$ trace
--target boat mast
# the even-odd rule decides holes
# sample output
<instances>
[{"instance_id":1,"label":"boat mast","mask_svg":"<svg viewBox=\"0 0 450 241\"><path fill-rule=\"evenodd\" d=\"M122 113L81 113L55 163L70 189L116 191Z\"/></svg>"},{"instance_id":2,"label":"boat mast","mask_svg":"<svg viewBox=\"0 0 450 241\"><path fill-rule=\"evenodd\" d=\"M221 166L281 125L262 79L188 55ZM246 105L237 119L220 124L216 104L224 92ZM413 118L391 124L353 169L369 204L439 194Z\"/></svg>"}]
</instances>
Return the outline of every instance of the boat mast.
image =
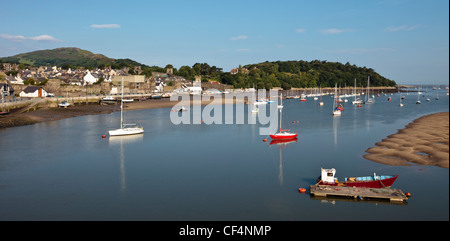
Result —
<instances>
[{"instance_id":1,"label":"boat mast","mask_svg":"<svg viewBox=\"0 0 450 241\"><path fill-rule=\"evenodd\" d=\"M122 92L121 96L122 94L121 105L121 116L120 129L123 129L123 91L124 83L124 79L122 76Z\"/></svg>"},{"instance_id":2,"label":"boat mast","mask_svg":"<svg viewBox=\"0 0 450 241\"><path fill-rule=\"evenodd\" d=\"M282 129L281 128L282 114L282 108L279 109L280 114L279 121L280 121L279 125L280 131L280 133ZM280 101L282 107L282 92L281 94Z\"/></svg>"}]
</instances>

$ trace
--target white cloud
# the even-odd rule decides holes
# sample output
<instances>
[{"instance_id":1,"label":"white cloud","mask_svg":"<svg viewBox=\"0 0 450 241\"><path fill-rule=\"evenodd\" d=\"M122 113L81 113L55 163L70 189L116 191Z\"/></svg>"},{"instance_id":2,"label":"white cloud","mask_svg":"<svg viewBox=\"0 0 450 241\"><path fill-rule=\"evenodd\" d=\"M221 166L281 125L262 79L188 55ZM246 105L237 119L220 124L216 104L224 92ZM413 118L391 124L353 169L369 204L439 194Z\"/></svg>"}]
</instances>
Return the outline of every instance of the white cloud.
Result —
<instances>
[{"instance_id":1,"label":"white cloud","mask_svg":"<svg viewBox=\"0 0 450 241\"><path fill-rule=\"evenodd\" d=\"M120 25L118 24L93 24L89 27L96 28L120 28Z\"/></svg>"},{"instance_id":2,"label":"white cloud","mask_svg":"<svg viewBox=\"0 0 450 241\"><path fill-rule=\"evenodd\" d=\"M244 40L248 38L246 35L241 35L239 36L238 36L230 38L232 40Z\"/></svg>"},{"instance_id":3,"label":"white cloud","mask_svg":"<svg viewBox=\"0 0 450 241\"><path fill-rule=\"evenodd\" d=\"M386 28L385 30L389 32L406 31L411 31L416 29L420 26L418 25L409 26L407 25L404 25L400 26L391 26Z\"/></svg>"},{"instance_id":4,"label":"white cloud","mask_svg":"<svg viewBox=\"0 0 450 241\"><path fill-rule=\"evenodd\" d=\"M4 34L2 34L1 33L0 38L16 41L22 41L26 39L24 36L17 35L13 36L15 35Z\"/></svg>"},{"instance_id":5,"label":"white cloud","mask_svg":"<svg viewBox=\"0 0 450 241\"><path fill-rule=\"evenodd\" d=\"M305 33L306 31L306 29L299 28L295 30L297 33Z\"/></svg>"},{"instance_id":6,"label":"white cloud","mask_svg":"<svg viewBox=\"0 0 450 241\"><path fill-rule=\"evenodd\" d=\"M52 36L48 35L41 35L33 37L27 37L19 35L13 35L5 34L1 34L0 37L1 38L10 40L15 41L23 41L27 40L40 41L59 42L61 42L61 40L59 40Z\"/></svg>"},{"instance_id":7,"label":"white cloud","mask_svg":"<svg viewBox=\"0 0 450 241\"><path fill-rule=\"evenodd\" d=\"M27 39L38 41L49 41L56 42L61 41L57 39L52 36L48 35L39 35L41 36L31 37Z\"/></svg>"},{"instance_id":8,"label":"white cloud","mask_svg":"<svg viewBox=\"0 0 450 241\"><path fill-rule=\"evenodd\" d=\"M330 29L324 29L319 31L323 34L329 35L332 34L339 34L344 32L348 32L352 30L350 29L342 29L332 28Z\"/></svg>"}]
</instances>

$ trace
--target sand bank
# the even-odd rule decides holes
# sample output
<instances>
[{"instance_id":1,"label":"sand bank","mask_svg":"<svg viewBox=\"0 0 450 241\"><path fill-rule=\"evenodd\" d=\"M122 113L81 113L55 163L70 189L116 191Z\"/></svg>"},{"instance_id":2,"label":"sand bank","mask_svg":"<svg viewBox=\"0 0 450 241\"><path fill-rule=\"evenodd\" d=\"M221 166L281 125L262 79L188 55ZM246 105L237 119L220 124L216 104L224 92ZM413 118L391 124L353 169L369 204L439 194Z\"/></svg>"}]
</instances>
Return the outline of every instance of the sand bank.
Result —
<instances>
[{"instance_id":1,"label":"sand bank","mask_svg":"<svg viewBox=\"0 0 450 241\"><path fill-rule=\"evenodd\" d=\"M384 164L399 166L422 165L427 165L438 166L444 168L449 168L449 112L444 112L427 115L419 118L410 123L396 134L391 135L379 142L375 143L376 146L365 150L370 154L363 155L366 159Z\"/></svg>"}]
</instances>

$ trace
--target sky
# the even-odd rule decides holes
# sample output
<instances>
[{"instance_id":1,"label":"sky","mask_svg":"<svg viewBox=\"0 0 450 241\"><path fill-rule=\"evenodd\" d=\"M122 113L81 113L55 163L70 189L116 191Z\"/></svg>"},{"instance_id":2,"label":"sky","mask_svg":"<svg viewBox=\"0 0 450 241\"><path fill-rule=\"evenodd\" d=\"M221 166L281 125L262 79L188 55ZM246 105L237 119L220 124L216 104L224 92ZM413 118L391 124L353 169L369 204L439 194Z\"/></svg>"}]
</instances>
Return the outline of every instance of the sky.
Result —
<instances>
[{"instance_id":1,"label":"sky","mask_svg":"<svg viewBox=\"0 0 450 241\"><path fill-rule=\"evenodd\" d=\"M128 58L150 66L156 65L162 67L171 64L176 68L186 65L191 67L196 63L204 63L221 68L226 72L241 65L259 63L267 61L312 60L347 63L361 67L371 68L383 76L400 84L449 84L449 0L443 0L291 0L268 1L264 0L204 0L138 1L62 0L58 1L32 0L12 1L0 0L2 23L0 27L0 58L37 50L65 47L76 47L113 58Z\"/></svg>"}]
</instances>

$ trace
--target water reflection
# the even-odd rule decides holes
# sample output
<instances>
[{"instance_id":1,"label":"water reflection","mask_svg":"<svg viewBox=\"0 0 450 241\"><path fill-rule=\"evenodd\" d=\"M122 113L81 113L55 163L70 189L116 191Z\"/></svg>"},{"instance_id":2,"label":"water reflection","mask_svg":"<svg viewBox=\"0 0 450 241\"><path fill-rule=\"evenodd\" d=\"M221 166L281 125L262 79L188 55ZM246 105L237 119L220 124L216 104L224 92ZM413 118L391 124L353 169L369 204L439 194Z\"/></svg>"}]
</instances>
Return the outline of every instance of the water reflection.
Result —
<instances>
[{"instance_id":1,"label":"water reflection","mask_svg":"<svg viewBox=\"0 0 450 241\"><path fill-rule=\"evenodd\" d=\"M132 135L128 136L110 136L108 140L109 146L113 147L114 148L118 146L120 147L119 159L119 167L120 173L119 177L120 183L120 191L125 191L126 189L126 181L125 160L125 151L124 144L128 145L129 144L133 144L144 141L143 140L143 135Z\"/></svg>"},{"instance_id":2,"label":"water reflection","mask_svg":"<svg viewBox=\"0 0 450 241\"><path fill-rule=\"evenodd\" d=\"M284 148L288 146L288 145L292 143L297 142L298 139L296 138L292 138L294 139L282 140L272 140L269 145L271 146L278 145L279 147L279 178L280 186L283 185L283 175L282 156L282 148Z\"/></svg>"},{"instance_id":3,"label":"water reflection","mask_svg":"<svg viewBox=\"0 0 450 241\"><path fill-rule=\"evenodd\" d=\"M338 141L338 128L339 124L340 116L333 116L333 125L334 141L335 147L337 147Z\"/></svg>"}]
</instances>

